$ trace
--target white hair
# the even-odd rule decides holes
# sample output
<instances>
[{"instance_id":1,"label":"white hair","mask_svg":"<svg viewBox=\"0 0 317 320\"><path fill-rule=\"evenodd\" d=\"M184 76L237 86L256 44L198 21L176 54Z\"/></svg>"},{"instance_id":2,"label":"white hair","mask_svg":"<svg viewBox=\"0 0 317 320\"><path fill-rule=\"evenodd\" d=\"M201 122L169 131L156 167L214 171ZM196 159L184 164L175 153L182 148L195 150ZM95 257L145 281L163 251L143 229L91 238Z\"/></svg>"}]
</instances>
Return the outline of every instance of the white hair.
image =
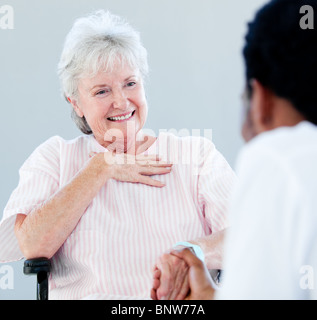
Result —
<instances>
[{"instance_id":1,"label":"white hair","mask_svg":"<svg viewBox=\"0 0 317 320\"><path fill-rule=\"evenodd\" d=\"M58 73L60 80L63 93L65 97L78 98L78 81L83 77L96 75L100 70L110 71L116 62L127 63L129 66L138 68L144 80L148 73L147 52L141 42L139 33L130 26L125 20L118 16L111 14L109 11L99 10L88 16L77 19L67 36L58 66ZM89 126L84 118L80 118L73 112L72 116L79 128L85 133L91 133Z\"/></svg>"}]
</instances>

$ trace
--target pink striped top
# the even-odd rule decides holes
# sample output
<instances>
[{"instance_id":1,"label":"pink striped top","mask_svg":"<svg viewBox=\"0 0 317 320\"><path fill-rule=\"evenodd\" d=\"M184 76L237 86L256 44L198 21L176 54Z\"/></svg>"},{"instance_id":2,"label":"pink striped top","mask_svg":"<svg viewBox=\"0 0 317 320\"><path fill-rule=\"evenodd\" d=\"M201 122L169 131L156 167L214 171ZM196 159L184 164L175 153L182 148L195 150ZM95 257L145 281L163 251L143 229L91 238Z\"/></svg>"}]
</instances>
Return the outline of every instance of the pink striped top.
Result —
<instances>
[{"instance_id":1,"label":"pink striped top","mask_svg":"<svg viewBox=\"0 0 317 320\"><path fill-rule=\"evenodd\" d=\"M199 137L180 137L167 133L161 133L156 141L145 153L158 154L166 161L171 161L175 164L170 174L153 177L167 184L162 188L110 180L102 187L85 212L74 230L52 259L52 271L49 282L51 299L146 299L150 297L152 278L152 268L160 255L178 241L193 240L223 229L228 226L226 211L229 196L235 179L235 175L223 156L218 152L210 140ZM13 192L4 211L4 215L0 225L0 262L14 261L23 258L14 234L14 225L16 214L20 213L27 214L46 200L60 188L69 182L88 160L90 152L106 152L105 148L98 144L93 136L82 136L70 141L66 141L60 137L56 136L51 138L38 147L21 167L19 185Z\"/></svg>"}]
</instances>

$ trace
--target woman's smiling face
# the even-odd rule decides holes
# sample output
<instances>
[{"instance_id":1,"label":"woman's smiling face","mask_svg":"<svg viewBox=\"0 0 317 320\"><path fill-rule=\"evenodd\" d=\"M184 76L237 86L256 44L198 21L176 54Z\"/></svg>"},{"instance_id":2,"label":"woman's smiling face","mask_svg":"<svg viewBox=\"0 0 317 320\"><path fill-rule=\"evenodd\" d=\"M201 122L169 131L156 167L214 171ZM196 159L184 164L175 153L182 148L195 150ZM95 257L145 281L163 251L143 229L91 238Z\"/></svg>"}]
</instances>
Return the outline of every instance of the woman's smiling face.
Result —
<instances>
[{"instance_id":1,"label":"woman's smiling face","mask_svg":"<svg viewBox=\"0 0 317 320\"><path fill-rule=\"evenodd\" d=\"M80 79L78 87L78 99L71 101L74 108L78 116L82 117L84 116L98 142L105 147L109 146L113 141L114 136L117 143L124 138L126 143L131 144L125 140L135 140L137 133L141 130L145 123L147 116L147 105L142 78L138 69L116 63L110 72L100 72L95 76Z\"/></svg>"}]
</instances>

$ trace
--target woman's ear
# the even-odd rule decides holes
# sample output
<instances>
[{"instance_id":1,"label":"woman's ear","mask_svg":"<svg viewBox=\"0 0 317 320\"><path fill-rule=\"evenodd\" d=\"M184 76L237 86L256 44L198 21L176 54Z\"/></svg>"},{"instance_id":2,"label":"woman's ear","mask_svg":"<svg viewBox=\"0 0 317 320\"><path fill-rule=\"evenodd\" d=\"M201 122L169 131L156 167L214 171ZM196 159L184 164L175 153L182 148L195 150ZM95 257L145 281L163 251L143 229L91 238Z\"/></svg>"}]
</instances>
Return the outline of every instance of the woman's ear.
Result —
<instances>
[{"instance_id":1,"label":"woman's ear","mask_svg":"<svg viewBox=\"0 0 317 320\"><path fill-rule=\"evenodd\" d=\"M274 95L272 91L263 86L258 80L255 79L251 81L252 89L251 107L250 114L251 119L255 129L257 133L259 133L270 130L274 127Z\"/></svg>"},{"instance_id":2,"label":"woman's ear","mask_svg":"<svg viewBox=\"0 0 317 320\"><path fill-rule=\"evenodd\" d=\"M66 98L67 100L72 106L78 116L82 118L84 115L81 109L78 104L77 100L75 99L73 99L69 97Z\"/></svg>"}]
</instances>

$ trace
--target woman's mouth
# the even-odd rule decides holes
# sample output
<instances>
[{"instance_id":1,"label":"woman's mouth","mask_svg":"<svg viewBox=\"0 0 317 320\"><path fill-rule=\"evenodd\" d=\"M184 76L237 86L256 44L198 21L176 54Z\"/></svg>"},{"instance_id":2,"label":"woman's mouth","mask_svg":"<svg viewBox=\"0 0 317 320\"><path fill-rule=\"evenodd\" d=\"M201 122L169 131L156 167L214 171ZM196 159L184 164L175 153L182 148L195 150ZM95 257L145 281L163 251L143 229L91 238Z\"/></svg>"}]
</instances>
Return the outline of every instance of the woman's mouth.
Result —
<instances>
[{"instance_id":1,"label":"woman's mouth","mask_svg":"<svg viewBox=\"0 0 317 320\"><path fill-rule=\"evenodd\" d=\"M112 117L107 118L107 120L115 122L121 122L126 121L132 118L135 112L135 110L132 112L128 113Z\"/></svg>"}]
</instances>

